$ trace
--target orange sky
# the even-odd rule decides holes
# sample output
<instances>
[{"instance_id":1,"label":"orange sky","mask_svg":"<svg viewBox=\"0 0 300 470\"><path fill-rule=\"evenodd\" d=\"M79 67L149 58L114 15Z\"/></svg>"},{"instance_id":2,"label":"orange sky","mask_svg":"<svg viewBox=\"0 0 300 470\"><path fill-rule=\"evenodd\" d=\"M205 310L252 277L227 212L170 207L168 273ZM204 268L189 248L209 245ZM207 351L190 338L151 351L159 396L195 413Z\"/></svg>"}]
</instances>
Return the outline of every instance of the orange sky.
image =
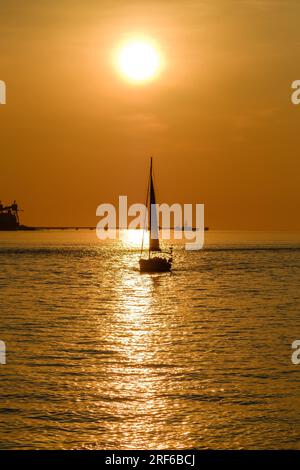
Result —
<instances>
[{"instance_id":1,"label":"orange sky","mask_svg":"<svg viewBox=\"0 0 300 470\"><path fill-rule=\"evenodd\" d=\"M96 223L95 211L98 204L105 202L115 203L120 194L128 194L130 202L144 202L149 153L154 155L158 202L205 203L206 225L219 229L300 229L299 212L299 171L298 140L300 121L300 108L291 104L291 83L299 77L300 42L299 38L300 2L295 0L195 1L45 0L41 2L30 0L0 0L0 78L7 84L7 105L0 107L0 147L1 151L0 198L6 204L15 198L25 210L21 222L31 225L92 225ZM165 58L165 68L159 79L145 85L133 86L123 80L112 65L111 59L114 48L135 33L151 38L160 46Z\"/></svg>"}]
</instances>

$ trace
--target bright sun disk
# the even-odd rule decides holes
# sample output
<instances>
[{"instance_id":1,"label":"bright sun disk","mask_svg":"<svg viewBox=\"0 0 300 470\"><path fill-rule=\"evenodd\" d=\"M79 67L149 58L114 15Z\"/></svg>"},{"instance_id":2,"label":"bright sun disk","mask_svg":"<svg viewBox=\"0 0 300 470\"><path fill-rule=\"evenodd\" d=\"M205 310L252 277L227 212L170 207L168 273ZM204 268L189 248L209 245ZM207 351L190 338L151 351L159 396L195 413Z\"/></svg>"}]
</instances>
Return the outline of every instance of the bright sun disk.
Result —
<instances>
[{"instance_id":1,"label":"bright sun disk","mask_svg":"<svg viewBox=\"0 0 300 470\"><path fill-rule=\"evenodd\" d=\"M118 57L118 67L122 75L128 79L135 82L143 82L154 78L158 73L161 63L159 55L156 49L149 43L141 41L132 41L123 46L119 52Z\"/></svg>"}]
</instances>

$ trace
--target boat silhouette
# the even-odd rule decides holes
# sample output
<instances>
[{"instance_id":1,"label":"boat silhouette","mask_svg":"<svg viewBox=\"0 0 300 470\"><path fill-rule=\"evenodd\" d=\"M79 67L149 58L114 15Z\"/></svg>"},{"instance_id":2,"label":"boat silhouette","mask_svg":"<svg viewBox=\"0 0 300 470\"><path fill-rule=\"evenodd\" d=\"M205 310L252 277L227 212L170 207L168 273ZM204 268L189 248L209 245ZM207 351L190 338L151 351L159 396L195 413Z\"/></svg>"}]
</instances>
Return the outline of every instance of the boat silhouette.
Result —
<instances>
[{"instance_id":1,"label":"boat silhouette","mask_svg":"<svg viewBox=\"0 0 300 470\"><path fill-rule=\"evenodd\" d=\"M144 229L141 250L141 255L139 260L140 272L166 272L171 271L172 265L172 248L170 253L157 256L152 256L152 252L161 252L159 241L159 226L156 211L150 209L156 204L155 192L153 178L153 168L152 157L150 157L150 171L146 202L146 207L148 208L149 218L148 230L149 234L149 241L148 258L142 257L143 251L145 230Z\"/></svg>"}]
</instances>

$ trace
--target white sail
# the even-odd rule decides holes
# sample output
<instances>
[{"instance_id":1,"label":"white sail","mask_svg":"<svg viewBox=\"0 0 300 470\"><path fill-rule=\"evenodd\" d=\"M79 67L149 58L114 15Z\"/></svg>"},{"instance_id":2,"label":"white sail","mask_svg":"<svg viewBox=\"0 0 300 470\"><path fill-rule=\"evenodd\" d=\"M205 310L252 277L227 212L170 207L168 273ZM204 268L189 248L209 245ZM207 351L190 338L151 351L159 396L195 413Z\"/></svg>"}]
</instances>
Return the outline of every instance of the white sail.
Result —
<instances>
[{"instance_id":1,"label":"white sail","mask_svg":"<svg viewBox=\"0 0 300 470\"><path fill-rule=\"evenodd\" d=\"M151 157L150 176L150 198L149 196L150 206L149 228L150 230L149 251L160 251L159 240L159 227L156 206L155 192L154 188L152 172L152 159Z\"/></svg>"}]
</instances>

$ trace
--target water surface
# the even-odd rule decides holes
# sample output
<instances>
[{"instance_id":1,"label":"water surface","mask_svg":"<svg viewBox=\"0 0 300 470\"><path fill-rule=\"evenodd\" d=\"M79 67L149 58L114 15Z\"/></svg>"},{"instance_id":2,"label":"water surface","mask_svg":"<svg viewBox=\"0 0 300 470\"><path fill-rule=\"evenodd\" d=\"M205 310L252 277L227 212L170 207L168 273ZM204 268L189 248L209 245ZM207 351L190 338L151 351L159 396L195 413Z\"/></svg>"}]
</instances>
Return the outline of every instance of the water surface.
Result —
<instances>
[{"instance_id":1,"label":"water surface","mask_svg":"<svg viewBox=\"0 0 300 470\"><path fill-rule=\"evenodd\" d=\"M300 337L300 297L299 293L300 235L288 233L267 233L207 232L205 249L198 252L187 252L179 241L174 248L174 271L170 274L141 274L137 271L139 252L127 236L125 242L100 242L93 231L47 231L39 232L0 233L0 337L7 345L7 365L0 365L0 449L164 449L197 448L230 449L248 448L300 448L300 367L291 364L291 343Z\"/></svg>"}]
</instances>

